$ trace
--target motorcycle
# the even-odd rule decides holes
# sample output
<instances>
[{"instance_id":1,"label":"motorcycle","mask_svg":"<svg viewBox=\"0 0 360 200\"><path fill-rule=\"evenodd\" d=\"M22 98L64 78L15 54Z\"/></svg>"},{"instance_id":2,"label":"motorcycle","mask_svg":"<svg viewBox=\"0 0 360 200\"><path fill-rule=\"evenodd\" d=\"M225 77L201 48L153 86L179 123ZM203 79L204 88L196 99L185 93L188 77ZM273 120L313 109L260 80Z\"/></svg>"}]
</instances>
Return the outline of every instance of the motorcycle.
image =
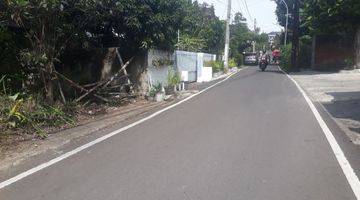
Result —
<instances>
[{"instance_id":1,"label":"motorcycle","mask_svg":"<svg viewBox=\"0 0 360 200\"><path fill-rule=\"evenodd\" d=\"M266 69L268 64L268 60L267 60L266 56L261 56L259 64L259 69L260 67L261 71L265 71L265 69Z\"/></svg>"}]
</instances>

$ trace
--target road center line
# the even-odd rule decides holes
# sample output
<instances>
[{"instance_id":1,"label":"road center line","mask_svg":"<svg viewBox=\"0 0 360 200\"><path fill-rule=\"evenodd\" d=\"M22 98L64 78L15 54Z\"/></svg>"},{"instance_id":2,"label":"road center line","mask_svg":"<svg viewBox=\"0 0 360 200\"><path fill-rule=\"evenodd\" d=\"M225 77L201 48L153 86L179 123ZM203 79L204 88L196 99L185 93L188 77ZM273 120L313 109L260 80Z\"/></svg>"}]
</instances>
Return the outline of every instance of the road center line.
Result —
<instances>
[{"instance_id":1,"label":"road center line","mask_svg":"<svg viewBox=\"0 0 360 200\"><path fill-rule=\"evenodd\" d=\"M358 200L360 200L360 183L359 179L355 173L349 162L345 156L341 148L337 142L333 134L323 119L315 106L306 93L296 81L296 80L286 73L279 68L296 86L299 90L305 99L310 108L315 116L315 117L331 147L332 150L341 168L357 199Z\"/></svg>"},{"instance_id":2,"label":"road center line","mask_svg":"<svg viewBox=\"0 0 360 200\"><path fill-rule=\"evenodd\" d=\"M55 164L69 157L82 151L83 150L95 145L109 138L125 131L131 128L159 115L164 112L173 108L197 96L214 87L226 81L238 72L235 72L224 79L202 90L197 93L190 96L176 103L169 106L150 115L135 122L131 124L109 133L101 137L83 145L74 149L51 160L28 170L0 183L0 189L1 189L14 183L41 170L45 168Z\"/></svg>"}]
</instances>

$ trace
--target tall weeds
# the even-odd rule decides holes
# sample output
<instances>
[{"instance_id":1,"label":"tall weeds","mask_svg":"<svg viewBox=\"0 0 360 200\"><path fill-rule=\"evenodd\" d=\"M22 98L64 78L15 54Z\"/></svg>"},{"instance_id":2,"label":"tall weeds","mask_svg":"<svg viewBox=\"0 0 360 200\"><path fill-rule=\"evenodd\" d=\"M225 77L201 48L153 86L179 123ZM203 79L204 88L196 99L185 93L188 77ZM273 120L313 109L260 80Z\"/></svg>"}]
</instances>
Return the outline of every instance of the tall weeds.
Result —
<instances>
[{"instance_id":1,"label":"tall weeds","mask_svg":"<svg viewBox=\"0 0 360 200\"><path fill-rule=\"evenodd\" d=\"M73 113L69 112L72 109L67 109L66 105L61 105L49 106L43 103L44 101L39 97L42 95L28 95L21 93L9 94L5 82L7 76L2 76L0 79L0 85L2 89L0 93L0 134L6 132L14 132L22 134L34 134L39 137L43 138L47 137L47 133L45 129L49 127L59 126L64 124L73 125L75 124Z\"/></svg>"}]
</instances>

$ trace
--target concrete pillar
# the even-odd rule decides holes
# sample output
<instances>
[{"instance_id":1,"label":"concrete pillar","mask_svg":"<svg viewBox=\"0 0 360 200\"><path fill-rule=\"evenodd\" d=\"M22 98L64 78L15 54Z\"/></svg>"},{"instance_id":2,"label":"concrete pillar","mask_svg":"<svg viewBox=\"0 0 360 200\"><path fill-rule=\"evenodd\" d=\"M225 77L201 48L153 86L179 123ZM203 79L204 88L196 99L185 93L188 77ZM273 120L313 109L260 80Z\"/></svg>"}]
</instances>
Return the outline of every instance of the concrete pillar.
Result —
<instances>
[{"instance_id":1,"label":"concrete pillar","mask_svg":"<svg viewBox=\"0 0 360 200\"><path fill-rule=\"evenodd\" d=\"M203 58L204 54L202 53L197 53L197 82L202 82L202 71L204 63L203 62Z\"/></svg>"}]
</instances>

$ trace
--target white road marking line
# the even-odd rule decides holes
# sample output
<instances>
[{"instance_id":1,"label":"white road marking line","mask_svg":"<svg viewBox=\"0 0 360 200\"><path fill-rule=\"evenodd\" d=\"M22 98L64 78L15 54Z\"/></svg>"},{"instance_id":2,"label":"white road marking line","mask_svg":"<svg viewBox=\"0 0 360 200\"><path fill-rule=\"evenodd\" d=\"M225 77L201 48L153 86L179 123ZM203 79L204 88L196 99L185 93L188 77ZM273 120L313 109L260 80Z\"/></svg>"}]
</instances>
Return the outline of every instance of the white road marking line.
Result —
<instances>
[{"instance_id":1,"label":"white road marking line","mask_svg":"<svg viewBox=\"0 0 360 200\"><path fill-rule=\"evenodd\" d=\"M288 74L283 71L279 68L296 86L299 90L305 99L316 118L331 147L334 154L341 168L357 199L358 200L360 200L360 183L359 179L355 173L349 162L345 156L341 148L337 142L333 134L323 119L315 106L306 93L296 81L295 79L294 79Z\"/></svg>"},{"instance_id":2,"label":"white road marking line","mask_svg":"<svg viewBox=\"0 0 360 200\"><path fill-rule=\"evenodd\" d=\"M109 138L125 131L150 119L155 117L160 114L177 106L193 98L214 87L226 81L231 77L237 73L238 72L235 72L224 79L202 90L197 93L190 96L176 103L169 106L150 115L135 122L131 124L114 131L79 147L51 160L28 170L0 183L0 189L1 189L14 183L41 170L45 168L55 164L75 154L81 152L81 151L97 144Z\"/></svg>"}]
</instances>

